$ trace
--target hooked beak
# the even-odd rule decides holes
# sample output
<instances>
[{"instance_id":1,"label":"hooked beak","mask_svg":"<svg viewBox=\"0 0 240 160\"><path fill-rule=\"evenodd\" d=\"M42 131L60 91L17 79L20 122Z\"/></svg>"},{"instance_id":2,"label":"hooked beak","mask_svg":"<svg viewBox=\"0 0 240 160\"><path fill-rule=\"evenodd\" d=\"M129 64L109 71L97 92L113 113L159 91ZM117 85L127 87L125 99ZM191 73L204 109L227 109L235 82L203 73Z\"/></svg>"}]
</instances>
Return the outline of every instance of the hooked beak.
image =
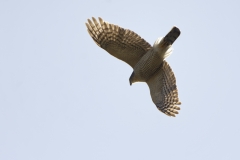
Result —
<instances>
[{"instance_id":1,"label":"hooked beak","mask_svg":"<svg viewBox=\"0 0 240 160\"><path fill-rule=\"evenodd\" d=\"M130 77L129 79L130 87L132 85L132 81L134 74L134 72L133 72Z\"/></svg>"}]
</instances>

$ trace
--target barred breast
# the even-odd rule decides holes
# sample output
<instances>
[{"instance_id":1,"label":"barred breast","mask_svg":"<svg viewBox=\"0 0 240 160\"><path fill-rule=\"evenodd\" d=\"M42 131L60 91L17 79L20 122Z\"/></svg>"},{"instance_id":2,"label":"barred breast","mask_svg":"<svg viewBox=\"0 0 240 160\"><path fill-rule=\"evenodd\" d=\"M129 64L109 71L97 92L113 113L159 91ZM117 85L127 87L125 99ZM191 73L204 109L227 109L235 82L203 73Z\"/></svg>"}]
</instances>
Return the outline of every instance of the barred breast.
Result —
<instances>
[{"instance_id":1,"label":"barred breast","mask_svg":"<svg viewBox=\"0 0 240 160\"><path fill-rule=\"evenodd\" d=\"M134 68L135 83L136 82L146 82L158 69L161 65L163 61L163 58L159 56L160 55L156 53L154 49L151 49L141 58Z\"/></svg>"}]
</instances>

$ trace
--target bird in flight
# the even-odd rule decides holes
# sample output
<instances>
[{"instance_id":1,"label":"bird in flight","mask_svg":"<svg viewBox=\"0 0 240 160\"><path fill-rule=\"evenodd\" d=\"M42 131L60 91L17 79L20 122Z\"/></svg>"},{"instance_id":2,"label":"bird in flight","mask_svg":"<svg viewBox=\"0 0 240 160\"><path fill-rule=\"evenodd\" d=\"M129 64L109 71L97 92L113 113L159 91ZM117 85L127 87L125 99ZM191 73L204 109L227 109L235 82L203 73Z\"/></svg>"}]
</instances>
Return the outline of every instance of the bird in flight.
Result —
<instances>
[{"instance_id":1,"label":"bird in flight","mask_svg":"<svg viewBox=\"0 0 240 160\"><path fill-rule=\"evenodd\" d=\"M129 64L133 69L133 71L129 79L130 85L131 85L135 82L146 82L149 87L152 100L158 109L165 114L173 117L177 114L181 104L178 97L178 92L176 84L176 80L173 72L171 68L165 59L172 53L172 45L177 38L178 38L180 34L180 30L175 26L167 33L165 37L158 38L152 46L137 34L130 30L122 28L117 25L111 24L105 21L99 17L99 22L93 17L91 21L89 18L86 24L88 32L97 45L105 50L110 54L115 57Z\"/></svg>"}]
</instances>

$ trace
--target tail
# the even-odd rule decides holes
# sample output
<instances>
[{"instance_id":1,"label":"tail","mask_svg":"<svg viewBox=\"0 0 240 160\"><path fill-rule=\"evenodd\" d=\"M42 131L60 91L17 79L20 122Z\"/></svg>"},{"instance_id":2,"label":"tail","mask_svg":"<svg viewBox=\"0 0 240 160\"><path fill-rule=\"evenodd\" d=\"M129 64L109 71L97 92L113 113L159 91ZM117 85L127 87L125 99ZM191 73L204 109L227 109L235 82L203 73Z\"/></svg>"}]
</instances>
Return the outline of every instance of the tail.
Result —
<instances>
[{"instance_id":1,"label":"tail","mask_svg":"<svg viewBox=\"0 0 240 160\"><path fill-rule=\"evenodd\" d=\"M163 46L168 46L173 44L174 42L179 36L181 32L180 31L176 26L174 26L167 35L163 38L162 43Z\"/></svg>"},{"instance_id":2,"label":"tail","mask_svg":"<svg viewBox=\"0 0 240 160\"><path fill-rule=\"evenodd\" d=\"M155 42L153 46L154 50L158 52L160 51L160 55L162 55L163 59L164 59L169 56L172 52L172 50L173 50L171 46L179 36L181 32L180 31L176 26L174 26L165 37L161 38L163 37L158 38Z\"/></svg>"}]
</instances>

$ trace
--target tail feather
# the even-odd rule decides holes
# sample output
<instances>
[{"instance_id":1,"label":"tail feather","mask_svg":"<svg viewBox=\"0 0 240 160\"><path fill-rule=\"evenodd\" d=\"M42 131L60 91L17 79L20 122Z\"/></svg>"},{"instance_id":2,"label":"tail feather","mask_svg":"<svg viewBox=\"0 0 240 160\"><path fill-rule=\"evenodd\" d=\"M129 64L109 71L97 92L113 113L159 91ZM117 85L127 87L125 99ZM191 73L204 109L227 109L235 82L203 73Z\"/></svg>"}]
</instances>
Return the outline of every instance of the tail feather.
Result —
<instances>
[{"instance_id":1,"label":"tail feather","mask_svg":"<svg viewBox=\"0 0 240 160\"><path fill-rule=\"evenodd\" d=\"M176 27L174 26L165 37L159 37L155 42L153 46L154 50L159 53L160 57L162 57L164 59L168 57L172 52L173 50L172 45L179 36L180 34L180 30Z\"/></svg>"},{"instance_id":2,"label":"tail feather","mask_svg":"<svg viewBox=\"0 0 240 160\"><path fill-rule=\"evenodd\" d=\"M180 31L176 26L174 26L167 35L163 38L162 42L163 44L163 46L167 46L172 45L177 38L178 38L181 32Z\"/></svg>"}]
</instances>

